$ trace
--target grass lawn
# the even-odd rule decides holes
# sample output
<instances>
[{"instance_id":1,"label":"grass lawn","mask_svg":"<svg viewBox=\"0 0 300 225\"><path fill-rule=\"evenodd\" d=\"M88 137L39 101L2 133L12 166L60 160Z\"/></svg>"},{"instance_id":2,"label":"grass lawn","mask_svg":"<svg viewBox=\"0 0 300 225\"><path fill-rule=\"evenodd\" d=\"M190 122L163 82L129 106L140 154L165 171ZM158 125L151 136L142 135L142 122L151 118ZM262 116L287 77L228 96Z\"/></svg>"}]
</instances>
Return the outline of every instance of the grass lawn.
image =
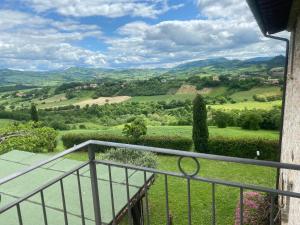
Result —
<instances>
[{"instance_id":1,"label":"grass lawn","mask_svg":"<svg viewBox=\"0 0 300 225\"><path fill-rule=\"evenodd\" d=\"M269 168L221 162L209 160L200 159L201 168L199 176L209 178L221 179L228 181L233 181L251 184L261 185L267 187L275 187L276 170ZM199 225L206 225L211 224L211 184L197 181L191 181L191 197L192 219L192 224ZM169 203L170 211L173 217L174 224L179 225L185 225L188 223L187 218L188 213L187 202L187 186L186 179L172 177L168 177ZM221 225L234 224L234 217L235 209L239 196L239 189L216 185L216 206L217 224ZM150 223L156 225L166 224L165 209L165 183L164 176L158 175L154 183L149 190ZM174 171L178 172L177 163L177 158L172 156L158 156L158 169L165 171ZM80 152L69 155L68 158L80 160L86 160L87 154L85 153ZM186 161L183 167L188 171L193 171L194 167L193 163ZM127 224L126 220L121 224Z\"/></svg>"},{"instance_id":2,"label":"grass lawn","mask_svg":"<svg viewBox=\"0 0 300 225\"><path fill-rule=\"evenodd\" d=\"M275 131L259 130L258 131L244 130L238 127L216 128L218 127L209 126L210 137L217 136L233 137L242 138L263 138L275 140L279 138L279 132ZM156 136L180 136L190 138L192 137L192 126L148 126L147 128L148 130L146 134ZM89 128L90 129L84 129L61 131L59 133L57 150L61 150L65 148L64 147L61 141L61 135L68 133L85 133L96 132L100 134L109 134L122 135L123 126L119 126L109 127L98 126L98 128L94 125L93 129Z\"/></svg>"}]
</instances>

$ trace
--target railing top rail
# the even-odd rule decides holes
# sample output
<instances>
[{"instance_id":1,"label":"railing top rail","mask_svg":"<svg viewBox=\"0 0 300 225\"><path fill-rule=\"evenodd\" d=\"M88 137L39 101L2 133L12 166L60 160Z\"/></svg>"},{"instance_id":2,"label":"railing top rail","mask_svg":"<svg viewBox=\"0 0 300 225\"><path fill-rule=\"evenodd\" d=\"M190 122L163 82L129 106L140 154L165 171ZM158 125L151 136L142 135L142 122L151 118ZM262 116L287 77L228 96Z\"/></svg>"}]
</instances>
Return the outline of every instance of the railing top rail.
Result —
<instances>
[{"instance_id":1,"label":"railing top rail","mask_svg":"<svg viewBox=\"0 0 300 225\"><path fill-rule=\"evenodd\" d=\"M76 151L77 151L90 145L106 146L107 147L120 148L131 149L141 151L145 151L164 154L173 155L184 157L201 158L205 159L244 164L255 165L283 169L300 170L300 165L294 164L276 162L260 160L255 160L251 159L223 156L208 154L192 152L188 152L184 151L169 149L136 145L120 143L100 141L94 140L89 140L66 150L60 153L55 155L49 159L41 162L3 178L0 179L0 185L1 185L20 176L32 171L44 165Z\"/></svg>"},{"instance_id":2,"label":"railing top rail","mask_svg":"<svg viewBox=\"0 0 300 225\"><path fill-rule=\"evenodd\" d=\"M154 147L150 147L146 146L136 145L120 143L100 141L94 140L90 140L90 144L110 147L119 148L131 149L141 151L145 151L157 153L187 157L198 158L228 162L255 165L283 169L300 170L300 165L294 164L275 162L272 161L258 160L243 158L232 157L209 154L192 152L191 152L169 149Z\"/></svg>"}]
</instances>

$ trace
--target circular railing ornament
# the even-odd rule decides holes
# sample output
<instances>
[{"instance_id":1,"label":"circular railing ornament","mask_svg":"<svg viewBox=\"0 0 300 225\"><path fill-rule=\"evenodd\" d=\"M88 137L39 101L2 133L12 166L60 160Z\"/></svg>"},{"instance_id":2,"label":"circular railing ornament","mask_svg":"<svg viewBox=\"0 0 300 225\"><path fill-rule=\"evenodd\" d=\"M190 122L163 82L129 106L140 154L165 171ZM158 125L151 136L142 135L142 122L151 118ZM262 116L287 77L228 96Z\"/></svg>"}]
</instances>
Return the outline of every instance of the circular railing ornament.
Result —
<instances>
[{"instance_id":1,"label":"circular railing ornament","mask_svg":"<svg viewBox=\"0 0 300 225\"><path fill-rule=\"evenodd\" d=\"M178 160L178 167L181 173L185 175L187 177L193 177L197 175L199 173L200 169L200 163L197 158L193 157L191 157L181 156ZM183 159L185 158L189 158L193 159L193 160L196 164L196 168L195 172L191 173L187 173L183 168L181 164L182 160Z\"/></svg>"}]
</instances>

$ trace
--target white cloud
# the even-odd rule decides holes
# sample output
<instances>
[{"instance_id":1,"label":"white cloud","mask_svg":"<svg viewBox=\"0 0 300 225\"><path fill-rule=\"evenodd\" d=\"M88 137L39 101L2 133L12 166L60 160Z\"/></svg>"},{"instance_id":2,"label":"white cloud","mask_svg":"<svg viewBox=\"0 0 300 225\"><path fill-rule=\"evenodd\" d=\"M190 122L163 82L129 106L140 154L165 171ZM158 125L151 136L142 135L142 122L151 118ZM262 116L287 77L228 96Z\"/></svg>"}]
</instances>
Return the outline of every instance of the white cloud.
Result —
<instances>
[{"instance_id":1,"label":"white cloud","mask_svg":"<svg viewBox=\"0 0 300 225\"><path fill-rule=\"evenodd\" d=\"M1 67L17 68L24 69L46 69L61 68L78 65L89 66L106 66L106 56L98 52L89 50L76 46L72 43L82 40L87 37L101 38L102 34L98 26L90 25L83 25L70 20L61 22L32 15L20 12L7 10L0 10L0 17L2 18L0 22L0 55Z\"/></svg>"},{"instance_id":2,"label":"white cloud","mask_svg":"<svg viewBox=\"0 0 300 225\"><path fill-rule=\"evenodd\" d=\"M27 4L31 7L38 12L54 11L62 15L67 16L81 17L96 16L103 16L113 18L125 16L140 17L145 17L154 18L163 13L168 11L172 9L176 9L182 6L183 4L171 6L168 5L167 0L149 0L145 1L137 0L91 0L87 1L77 0L26 0Z\"/></svg>"},{"instance_id":3,"label":"white cloud","mask_svg":"<svg viewBox=\"0 0 300 225\"><path fill-rule=\"evenodd\" d=\"M255 20L254 19L245 0L195 0L198 7L202 15L204 15L208 17L209 18L219 18L236 19L240 20L242 19L246 19L251 22Z\"/></svg>"},{"instance_id":4,"label":"white cloud","mask_svg":"<svg viewBox=\"0 0 300 225\"><path fill-rule=\"evenodd\" d=\"M118 30L118 36L114 38L107 38L106 43L110 46L109 51L110 57L119 59L114 62L120 66L130 63L136 66L143 64L143 66L168 66L187 60L216 57L242 58L255 57L261 55L271 55L283 53L284 48L282 43L264 38L261 34L259 29L254 21L250 22L229 20L222 18L216 19L179 21L165 21L154 25L150 25L143 22L134 22L125 25Z\"/></svg>"}]
</instances>

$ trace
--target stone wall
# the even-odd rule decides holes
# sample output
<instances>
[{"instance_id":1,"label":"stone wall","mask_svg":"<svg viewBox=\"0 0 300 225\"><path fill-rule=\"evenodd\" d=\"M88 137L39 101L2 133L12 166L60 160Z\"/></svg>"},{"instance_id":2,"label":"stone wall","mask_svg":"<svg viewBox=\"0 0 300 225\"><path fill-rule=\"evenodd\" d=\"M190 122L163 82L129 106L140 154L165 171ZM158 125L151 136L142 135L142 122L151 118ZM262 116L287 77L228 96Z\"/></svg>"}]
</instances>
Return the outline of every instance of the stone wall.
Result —
<instances>
[{"instance_id":1,"label":"stone wall","mask_svg":"<svg viewBox=\"0 0 300 225\"><path fill-rule=\"evenodd\" d=\"M300 164L300 15L298 15L297 21L291 34L290 51L288 73L286 95L286 99L284 120L283 135L281 159L282 162ZM300 225L300 200L293 198L281 198L279 201L282 207L282 225ZM300 192L300 172L296 171L290 171L282 170L280 176L280 186L282 189L296 192Z\"/></svg>"}]
</instances>

